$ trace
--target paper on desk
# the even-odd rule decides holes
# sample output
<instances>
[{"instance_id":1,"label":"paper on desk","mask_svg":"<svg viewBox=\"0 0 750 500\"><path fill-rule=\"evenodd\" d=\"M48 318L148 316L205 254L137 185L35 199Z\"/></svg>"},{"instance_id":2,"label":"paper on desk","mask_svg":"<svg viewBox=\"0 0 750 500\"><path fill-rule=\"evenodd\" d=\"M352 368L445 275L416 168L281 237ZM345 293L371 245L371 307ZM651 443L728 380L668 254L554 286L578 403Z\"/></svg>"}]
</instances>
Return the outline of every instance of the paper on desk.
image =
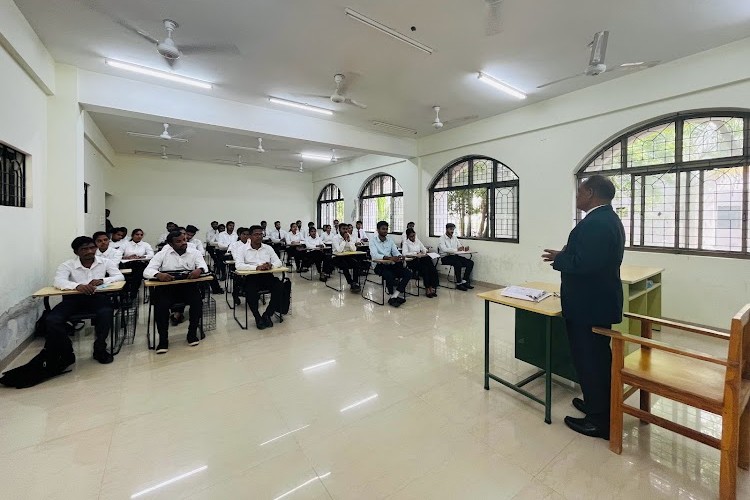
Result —
<instances>
[{"instance_id":1,"label":"paper on desk","mask_svg":"<svg viewBox=\"0 0 750 500\"><path fill-rule=\"evenodd\" d=\"M440 256L438 253L432 252L428 252L426 255L432 259L436 259L441 257Z\"/></svg>"},{"instance_id":2,"label":"paper on desk","mask_svg":"<svg viewBox=\"0 0 750 500\"><path fill-rule=\"evenodd\" d=\"M539 302L553 295L552 293L542 290L517 286L508 286L502 290L501 295L507 297L535 302Z\"/></svg>"},{"instance_id":3,"label":"paper on desk","mask_svg":"<svg viewBox=\"0 0 750 500\"><path fill-rule=\"evenodd\" d=\"M97 290L101 290L109 288L113 286L116 282L112 282L110 283L102 284L97 286L96 288Z\"/></svg>"}]
</instances>

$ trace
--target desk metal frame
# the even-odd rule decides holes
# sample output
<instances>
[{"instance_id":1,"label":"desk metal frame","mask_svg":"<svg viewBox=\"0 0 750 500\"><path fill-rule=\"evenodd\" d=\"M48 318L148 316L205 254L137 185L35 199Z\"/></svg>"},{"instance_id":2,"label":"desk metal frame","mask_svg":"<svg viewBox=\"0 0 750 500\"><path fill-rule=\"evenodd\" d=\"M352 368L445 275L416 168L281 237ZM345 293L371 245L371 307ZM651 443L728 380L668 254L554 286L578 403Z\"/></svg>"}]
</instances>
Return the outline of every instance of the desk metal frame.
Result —
<instances>
[{"instance_id":1,"label":"desk metal frame","mask_svg":"<svg viewBox=\"0 0 750 500\"><path fill-rule=\"evenodd\" d=\"M236 277L241 277L244 284L245 277L262 274L274 274L281 273L281 277L282 285L287 273L290 269L286 267L282 267L266 271L259 271L239 272L235 270L233 273ZM241 329L246 330L248 329L249 321L248 308L249 310L248 298L245 294L244 300L245 308L245 318L244 325L242 324L237 316L237 307L232 307L233 315L234 319ZM284 321L283 315L279 312L275 311L280 323ZM270 292L268 291L258 291L262 298L263 297Z\"/></svg>"}]
</instances>

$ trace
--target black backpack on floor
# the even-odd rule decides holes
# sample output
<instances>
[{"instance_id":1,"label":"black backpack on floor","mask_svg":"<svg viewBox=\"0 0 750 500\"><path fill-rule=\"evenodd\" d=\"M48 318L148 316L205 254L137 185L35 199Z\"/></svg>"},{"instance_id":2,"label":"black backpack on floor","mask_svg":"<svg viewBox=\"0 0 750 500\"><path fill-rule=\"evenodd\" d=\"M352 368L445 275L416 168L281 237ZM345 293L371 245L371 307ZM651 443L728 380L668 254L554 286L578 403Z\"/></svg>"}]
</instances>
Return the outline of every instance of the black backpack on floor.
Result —
<instances>
[{"instance_id":1,"label":"black backpack on floor","mask_svg":"<svg viewBox=\"0 0 750 500\"><path fill-rule=\"evenodd\" d=\"M283 315L285 315L289 313L291 301L291 292L292 286L291 282L289 278L284 278L282 282L282 294L279 308L279 312Z\"/></svg>"}]
</instances>

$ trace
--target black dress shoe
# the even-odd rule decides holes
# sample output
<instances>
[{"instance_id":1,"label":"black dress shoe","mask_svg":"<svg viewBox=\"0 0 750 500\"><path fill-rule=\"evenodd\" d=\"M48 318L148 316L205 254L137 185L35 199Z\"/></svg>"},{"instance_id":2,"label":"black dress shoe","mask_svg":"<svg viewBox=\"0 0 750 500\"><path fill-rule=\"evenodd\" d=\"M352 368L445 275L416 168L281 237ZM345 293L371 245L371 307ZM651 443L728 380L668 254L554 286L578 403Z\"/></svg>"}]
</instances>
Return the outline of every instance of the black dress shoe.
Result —
<instances>
[{"instance_id":1,"label":"black dress shoe","mask_svg":"<svg viewBox=\"0 0 750 500\"><path fill-rule=\"evenodd\" d=\"M577 418L566 416L564 420L565 424L571 429L578 433L592 437L598 437L609 441L609 428L601 427L589 421L585 418Z\"/></svg>"},{"instance_id":2,"label":"black dress shoe","mask_svg":"<svg viewBox=\"0 0 750 500\"><path fill-rule=\"evenodd\" d=\"M268 314L264 314L262 317L263 320L266 327L272 327L274 326L272 318L272 315Z\"/></svg>"},{"instance_id":3,"label":"black dress shoe","mask_svg":"<svg viewBox=\"0 0 750 500\"><path fill-rule=\"evenodd\" d=\"M474 289L474 288L470 283L466 282L462 284L468 289Z\"/></svg>"},{"instance_id":4,"label":"black dress shoe","mask_svg":"<svg viewBox=\"0 0 750 500\"><path fill-rule=\"evenodd\" d=\"M263 330L267 327L265 321L264 322L263 318L259 318L257 319L256 320L256 326L258 330Z\"/></svg>"},{"instance_id":5,"label":"black dress shoe","mask_svg":"<svg viewBox=\"0 0 750 500\"><path fill-rule=\"evenodd\" d=\"M388 304L393 307L400 307L401 303L395 298L391 298L388 300Z\"/></svg>"},{"instance_id":6,"label":"black dress shoe","mask_svg":"<svg viewBox=\"0 0 750 500\"><path fill-rule=\"evenodd\" d=\"M102 364L108 364L113 362L113 358L112 354L105 349L98 349L93 352L93 358Z\"/></svg>"},{"instance_id":7,"label":"black dress shoe","mask_svg":"<svg viewBox=\"0 0 750 500\"><path fill-rule=\"evenodd\" d=\"M573 398L572 403L573 407L579 411L585 414L587 414L585 403L583 399L579 398L575 397L577 398Z\"/></svg>"},{"instance_id":8,"label":"black dress shoe","mask_svg":"<svg viewBox=\"0 0 750 500\"><path fill-rule=\"evenodd\" d=\"M456 286L456 289L462 291L468 291L468 288L462 284L460 284Z\"/></svg>"}]
</instances>

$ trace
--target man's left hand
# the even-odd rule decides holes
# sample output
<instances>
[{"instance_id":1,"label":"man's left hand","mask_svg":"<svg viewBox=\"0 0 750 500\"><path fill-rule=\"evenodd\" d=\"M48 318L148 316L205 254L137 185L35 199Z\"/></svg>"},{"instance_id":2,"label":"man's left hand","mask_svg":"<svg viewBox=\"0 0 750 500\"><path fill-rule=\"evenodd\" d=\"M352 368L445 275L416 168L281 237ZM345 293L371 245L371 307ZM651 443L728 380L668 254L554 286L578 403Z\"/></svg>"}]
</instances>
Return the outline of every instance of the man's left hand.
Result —
<instances>
[{"instance_id":1,"label":"man's left hand","mask_svg":"<svg viewBox=\"0 0 750 500\"><path fill-rule=\"evenodd\" d=\"M545 249L543 255L542 253L542 258L544 262L554 262L555 259L560 252L560 251L549 249Z\"/></svg>"},{"instance_id":2,"label":"man's left hand","mask_svg":"<svg viewBox=\"0 0 750 500\"><path fill-rule=\"evenodd\" d=\"M189 276L188 274L188 279L196 279L200 277L202 273L202 269L200 268L198 268L190 272Z\"/></svg>"}]
</instances>

